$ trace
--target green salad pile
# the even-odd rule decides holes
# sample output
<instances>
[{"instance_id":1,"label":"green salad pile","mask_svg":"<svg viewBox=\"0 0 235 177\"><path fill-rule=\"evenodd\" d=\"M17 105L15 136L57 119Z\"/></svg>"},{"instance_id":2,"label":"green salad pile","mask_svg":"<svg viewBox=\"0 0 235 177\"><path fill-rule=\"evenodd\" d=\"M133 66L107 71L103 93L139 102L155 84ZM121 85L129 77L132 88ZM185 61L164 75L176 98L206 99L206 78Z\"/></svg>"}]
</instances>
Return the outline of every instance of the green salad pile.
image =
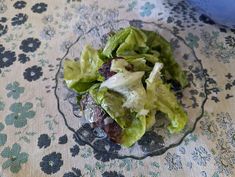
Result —
<instances>
[{"instance_id":1,"label":"green salad pile","mask_svg":"<svg viewBox=\"0 0 235 177\"><path fill-rule=\"evenodd\" d=\"M97 50L89 46L85 46L78 61L70 60L65 60L64 65L64 79L68 87L78 93L78 102L82 95L89 94L94 100L122 129L121 135L119 143L124 146L129 147L131 146L144 135L146 131L150 130L157 120L156 113L159 111L165 114L169 121L168 129L170 133L176 133L181 131L185 126L188 120L188 117L182 106L179 104L171 85L168 81L170 80L178 83L182 88L186 87L188 83L185 72L183 72L181 68L174 58L170 44L160 35L152 31L148 31L132 27L127 27L117 32L109 38L104 48ZM110 63L110 67L107 72L112 73L109 77L105 77L99 70L107 63Z\"/></svg>"}]
</instances>

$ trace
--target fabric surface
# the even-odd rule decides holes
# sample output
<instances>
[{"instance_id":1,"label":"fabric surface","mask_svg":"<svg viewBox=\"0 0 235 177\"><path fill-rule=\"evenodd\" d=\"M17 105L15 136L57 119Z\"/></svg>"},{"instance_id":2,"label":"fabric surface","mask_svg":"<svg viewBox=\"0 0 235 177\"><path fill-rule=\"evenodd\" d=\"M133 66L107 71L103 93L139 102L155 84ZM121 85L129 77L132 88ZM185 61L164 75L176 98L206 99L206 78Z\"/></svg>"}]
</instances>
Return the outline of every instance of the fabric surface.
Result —
<instances>
[{"instance_id":1,"label":"fabric surface","mask_svg":"<svg viewBox=\"0 0 235 177\"><path fill-rule=\"evenodd\" d=\"M183 1L175 0L170 1L160 0L132 0L128 1L122 0L101 0L97 1L87 0L76 1L72 0L36 0L32 1L20 0L0 0L0 165L0 177L42 177L46 176L67 177L166 177L174 176L181 177L218 177L235 175L235 130L234 119L235 111L234 107L235 81L234 61L235 57L235 30L222 28L215 25L213 21L205 16L197 13ZM100 154L78 140L72 131L68 129L58 110L54 92L55 88L55 78L60 60L65 54L69 46L74 43L78 36L95 26L112 20L127 19L135 22L139 20L157 23L173 30L175 34L183 38L193 50L205 68L204 73L207 78L207 89L208 99L204 108L204 115L197 124L195 131L184 138L181 144L159 156L148 157L142 160L137 160L129 158L121 159L113 158L107 154Z\"/></svg>"}]
</instances>

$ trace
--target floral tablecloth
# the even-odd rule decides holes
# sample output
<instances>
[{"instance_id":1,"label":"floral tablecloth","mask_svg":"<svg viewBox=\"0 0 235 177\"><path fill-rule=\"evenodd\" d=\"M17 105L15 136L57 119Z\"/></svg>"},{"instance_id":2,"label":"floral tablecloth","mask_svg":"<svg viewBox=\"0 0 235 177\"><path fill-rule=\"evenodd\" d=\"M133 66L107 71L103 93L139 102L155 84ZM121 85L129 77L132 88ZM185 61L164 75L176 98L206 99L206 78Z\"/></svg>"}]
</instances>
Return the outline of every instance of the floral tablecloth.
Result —
<instances>
[{"instance_id":1,"label":"floral tablecloth","mask_svg":"<svg viewBox=\"0 0 235 177\"><path fill-rule=\"evenodd\" d=\"M164 0L114 0L110 1L106 0L93 1L89 0L36 0L32 1L20 0L0 0L0 176L5 177L15 176L20 177L40 177L44 176L69 177L125 177L163 177L178 176L211 177L234 176L235 156L235 104L235 73L234 69L235 63L235 30L219 27L210 19L203 14L199 14L184 1L174 0L170 1ZM67 128L62 116L58 110L54 92L56 83L55 78L59 65L60 60L65 54L68 48L79 36L93 27L108 21L113 21L120 19L126 19L137 25L141 25L139 20L160 24L173 30L175 34L183 38L194 51L204 67L203 75L206 75L208 100L204 108L204 116L198 121L195 131L184 138L181 144L159 156L148 157L141 160L137 160L129 158L117 159L107 154L98 154L89 146L79 141L71 130Z\"/></svg>"}]
</instances>

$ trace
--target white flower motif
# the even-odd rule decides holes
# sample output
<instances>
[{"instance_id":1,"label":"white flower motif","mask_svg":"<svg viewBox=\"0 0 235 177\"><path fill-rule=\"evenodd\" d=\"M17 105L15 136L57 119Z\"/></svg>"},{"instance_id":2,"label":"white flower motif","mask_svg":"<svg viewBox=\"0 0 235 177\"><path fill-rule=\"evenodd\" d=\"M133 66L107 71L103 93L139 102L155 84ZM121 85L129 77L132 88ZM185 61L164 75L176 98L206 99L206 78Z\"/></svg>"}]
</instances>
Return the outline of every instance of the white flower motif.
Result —
<instances>
[{"instance_id":1,"label":"white flower motif","mask_svg":"<svg viewBox=\"0 0 235 177\"><path fill-rule=\"evenodd\" d=\"M98 1L96 1L92 3L91 6L90 6L92 11L96 11L100 8L99 7Z\"/></svg>"},{"instance_id":2,"label":"white flower motif","mask_svg":"<svg viewBox=\"0 0 235 177\"><path fill-rule=\"evenodd\" d=\"M60 49L62 52L67 52L67 51L69 48L73 43L72 42L67 40L68 41L65 41L61 44Z\"/></svg>"},{"instance_id":3,"label":"white flower motif","mask_svg":"<svg viewBox=\"0 0 235 177\"><path fill-rule=\"evenodd\" d=\"M102 13L97 12L93 13L93 14L91 18L92 22L94 22L96 24L100 24L103 20L104 19Z\"/></svg>"},{"instance_id":4,"label":"white flower motif","mask_svg":"<svg viewBox=\"0 0 235 177\"><path fill-rule=\"evenodd\" d=\"M228 176L233 174L234 165L233 167L233 162L227 153L227 155L224 155L220 154L220 155L215 157L214 160L215 160L215 164L217 167L218 172L221 173L226 174L224 175Z\"/></svg>"},{"instance_id":5,"label":"white flower motif","mask_svg":"<svg viewBox=\"0 0 235 177\"><path fill-rule=\"evenodd\" d=\"M73 32L78 35L80 35L85 34L83 33L87 30L87 26L85 22L81 21L80 21L76 23L75 24L73 27Z\"/></svg>"},{"instance_id":6,"label":"white flower motif","mask_svg":"<svg viewBox=\"0 0 235 177\"><path fill-rule=\"evenodd\" d=\"M7 8L7 5L4 4L4 1L0 1L0 14L6 12Z\"/></svg>"},{"instance_id":7,"label":"white flower motif","mask_svg":"<svg viewBox=\"0 0 235 177\"><path fill-rule=\"evenodd\" d=\"M232 128L227 131L226 132L226 137L229 143L234 147L235 147L235 129L233 128Z\"/></svg>"},{"instance_id":8,"label":"white flower motif","mask_svg":"<svg viewBox=\"0 0 235 177\"><path fill-rule=\"evenodd\" d=\"M218 114L217 115L216 120L219 124L220 128L226 129L227 128L232 124L232 119L228 112L222 112Z\"/></svg>"},{"instance_id":9,"label":"white flower motif","mask_svg":"<svg viewBox=\"0 0 235 177\"><path fill-rule=\"evenodd\" d=\"M83 5L78 5L74 7L75 12L79 17L79 19L85 21L87 25L88 24L91 24L91 22L96 25L100 25L100 24L108 21L112 21L116 19L118 17L119 13L117 9L110 9L100 8L97 1L96 1L89 6Z\"/></svg>"},{"instance_id":10,"label":"white flower motif","mask_svg":"<svg viewBox=\"0 0 235 177\"><path fill-rule=\"evenodd\" d=\"M204 171L202 171L200 172L203 177L207 177L207 173Z\"/></svg>"},{"instance_id":11,"label":"white flower motif","mask_svg":"<svg viewBox=\"0 0 235 177\"><path fill-rule=\"evenodd\" d=\"M50 26L45 26L47 27L44 27L43 31L41 33L41 37L44 39L49 40L54 37L55 33L56 33L54 28Z\"/></svg>"},{"instance_id":12,"label":"white flower motif","mask_svg":"<svg viewBox=\"0 0 235 177\"><path fill-rule=\"evenodd\" d=\"M202 130L202 135L206 135L208 139L214 141L218 135L218 128L214 121L209 119L209 117L207 116L203 119L205 120L200 121L200 125L201 123L200 127Z\"/></svg>"},{"instance_id":13,"label":"white flower motif","mask_svg":"<svg viewBox=\"0 0 235 177\"><path fill-rule=\"evenodd\" d=\"M70 21L71 21L73 16L73 14L69 12L65 12L63 16L62 17L62 21L67 21L65 22Z\"/></svg>"},{"instance_id":14,"label":"white flower motif","mask_svg":"<svg viewBox=\"0 0 235 177\"><path fill-rule=\"evenodd\" d=\"M105 22L110 21L115 21L113 20L117 19L118 15L119 15L119 11L115 9L107 9L106 11L105 9L104 15L105 19L104 20Z\"/></svg>"},{"instance_id":15,"label":"white flower motif","mask_svg":"<svg viewBox=\"0 0 235 177\"><path fill-rule=\"evenodd\" d=\"M53 22L53 20L54 20L52 15L47 15L42 18L42 22L45 24L51 24L49 23Z\"/></svg>"},{"instance_id":16,"label":"white flower motif","mask_svg":"<svg viewBox=\"0 0 235 177\"><path fill-rule=\"evenodd\" d=\"M198 165L202 166L206 166L207 162L209 162L211 158L211 155L206 151L204 147L201 146L197 148L197 146L192 154L192 158Z\"/></svg>"},{"instance_id":17,"label":"white flower motif","mask_svg":"<svg viewBox=\"0 0 235 177\"><path fill-rule=\"evenodd\" d=\"M78 5L80 6L75 6L74 9L76 14L78 14L82 16L86 15L90 15L89 14L91 11L89 7L84 5Z\"/></svg>"},{"instance_id":18,"label":"white flower motif","mask_svg":"<svg viewBox=\"0 0 235 177\"><path fill-rule=\"evenodd\" d=\"M171 171L172 170L177 170L182 169L181 157L178 155L174 153L175 154L172 154L168 152L165 158L166 162L166 166L167 165L169 170Z\"/></svg>"},{"instance_id":19,"label":"white flower motif","mask_svg":"<svg viewBox=\"0 0 235 177\"><path fill-rule=\"evenodd\" d=\"M223 154L223 153L227 153L225 154L230 153L232 152L231 149L231 148L228 144L228 142L223 139L218 139L217 141L216 148L219 152Z\"/></svg>"}]
</instances>

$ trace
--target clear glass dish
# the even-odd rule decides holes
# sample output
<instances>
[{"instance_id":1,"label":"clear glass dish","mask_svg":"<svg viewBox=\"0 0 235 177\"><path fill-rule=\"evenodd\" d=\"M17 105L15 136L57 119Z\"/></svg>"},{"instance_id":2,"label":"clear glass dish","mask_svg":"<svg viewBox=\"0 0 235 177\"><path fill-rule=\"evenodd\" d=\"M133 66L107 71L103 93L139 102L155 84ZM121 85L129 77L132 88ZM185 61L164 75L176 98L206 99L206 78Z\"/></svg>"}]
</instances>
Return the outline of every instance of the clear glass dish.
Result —
<instances>
[{"instance_id":1,"label":"clear glass dish","mask_svg":"<svg viewBox=\"0 0 235 177\"><path fill-rule=\"evenodd\" d=\"M122 21L109 22L93 28L83 35L79 37L73 45L71 45L66 54L61 60L60 66L56 78L56 84L55 93L57 100L59 111L63 117L67 128L75 133L77 140L92 147L95 153L108 154L113 158L120 158L131 157L137 159L141 159L149 156L160 155L170 148L174 147L180 144L185 136L194 130L197 121L202 117L207 97L206 94L206 78L205 78L202 65L200 61L196 56L194 52L186 43L183 39L177 36L170 30L162 26L153 23L136 20L131 21L121 20ZM72 59L75 58L78 60L84 45L89 44L97 49L104 47L108 34L131 25L136 26L148 30L155 31L171 42L174 51L174 55L177 61L187 73L189 80L189 86L183 90L181 90L176 93L179 99L189 116L189 121L183 132L176 134L169 134L169 133L166 127L169 122L160 114L158 115L158 119L156 124L151 131L147 132L134 146L127 148L121 146L110 141L102 129L93 129L90 124L85 121L76 102L76 93L68 89L65 84L63 78L63 63L66 58Z\"/></svg>"}]
</instances>

